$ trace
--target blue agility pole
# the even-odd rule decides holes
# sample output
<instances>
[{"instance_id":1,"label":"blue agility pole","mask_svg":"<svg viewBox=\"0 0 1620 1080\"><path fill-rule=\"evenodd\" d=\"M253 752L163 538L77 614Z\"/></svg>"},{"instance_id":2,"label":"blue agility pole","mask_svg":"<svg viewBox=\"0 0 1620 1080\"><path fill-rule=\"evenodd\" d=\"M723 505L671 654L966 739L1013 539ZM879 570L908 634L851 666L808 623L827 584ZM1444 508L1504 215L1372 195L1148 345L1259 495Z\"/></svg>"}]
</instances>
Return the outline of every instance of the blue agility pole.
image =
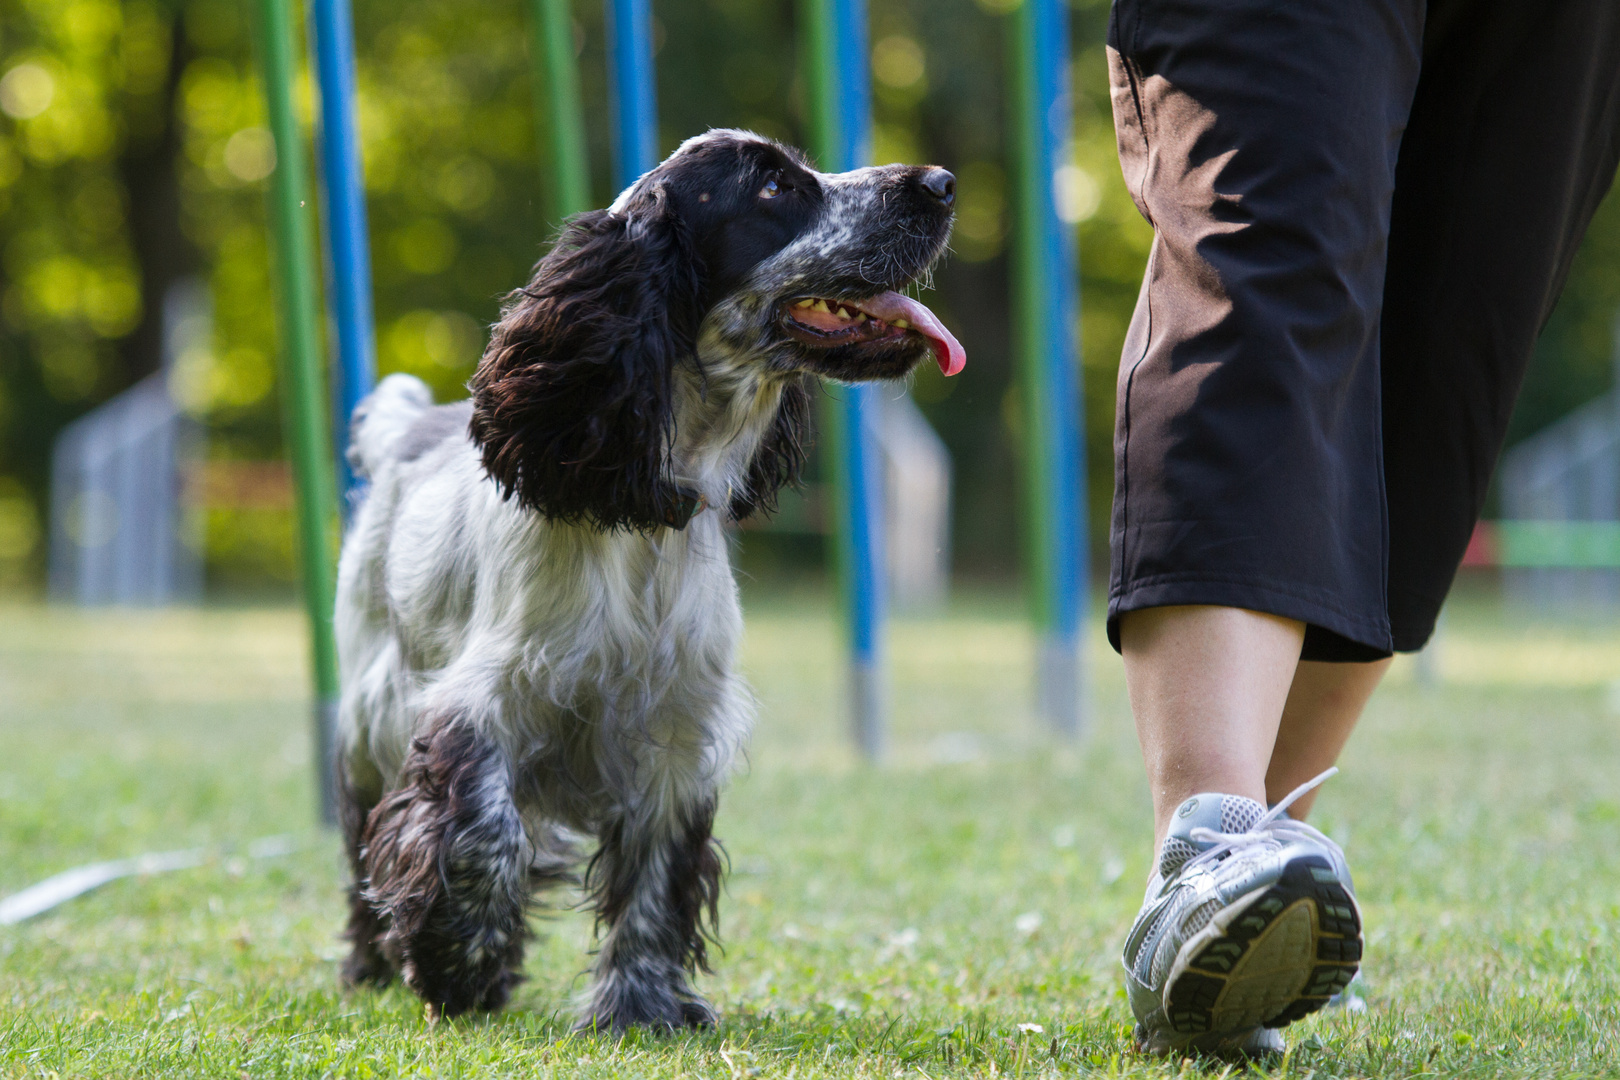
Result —
<instances>
[{"instance_id":1,"label":"blue agility pole","mask_svg":"<svg viewBox=\"0 0 1620 1080\"><path fill-rule=\"evenodd\" d=\"M615 190L623 190L656 165L658 158L655 77L650 0L605 0L611 94Z\"/></svg>"},{"instance_id":2,"label":"blue agility pole","mask_svg":"<svg viewBox=\"0 0 1620 1080\"><path fill-rule=\"evenodd\" d=\"M1068 19L1063 0L1024 0L1010 36L1009 67L1014 86L1018 222L1014 267L1015 319L1025 415L1025 563L1038 639L1037 700L1041 712L1058 732L1073 737L1082 731L1085 719L1084 618L1088 603L1081 388L1076 374L1077 259L1072 228L1059 214L1056 186L1059 169L1071 163L1071 120L1068 65Z\"/></svg>"},{"instance_id":3,"label":"blue agility pole","mask_svg":"<svg viewBox=\"0 0 1620 1080\"><path fill-rule=\"evenodd\" d=\"M886 725L885 648L886 593L882 490L876 428L879 418L878 388L871 385L832 386L823 412L825 453L832 477L836 504L835 554L849 657L849 699L853 735L859 751L868 759L877 760L884 751ZM811 86L814 150L823 167L835 172L865 166L871 155L871 108L866 0L807 0L803 8L808 34L804 45Z\"/></svg>"},{"instance_id":4,"label":"blue agility pole","mask_svg":"<svg viewBox=\"0 0 1620 1080\"><path fill-rule=\"evenodd\" d=\"M885 624L887 615L882 493L876 425L879 421L878 389L871 385L840 386L829 411L837 414L830 448L834 456L838 491L838 551L849 654L849 698L853 738L864 757L875 761L883 755L886 742Z\"/></svg>"},{"instance_id":5,"label":"blue agility pole","mask_svg":"<svg viewBox=\"0 0 1620 1080\"><path fill-rule=\"evenodd\" d=\"M348 468L346 452L349 419L360 400L372 390L375 380L375 348L368 229L355 111L356 87L352 16L349 0L311 0L310 27L319 91L319 162L326 214L325 259L327 274L327 300L338 360L333 397L338 468L346 513L357 491L357 481Z\"/></svg>"}]
</instances>

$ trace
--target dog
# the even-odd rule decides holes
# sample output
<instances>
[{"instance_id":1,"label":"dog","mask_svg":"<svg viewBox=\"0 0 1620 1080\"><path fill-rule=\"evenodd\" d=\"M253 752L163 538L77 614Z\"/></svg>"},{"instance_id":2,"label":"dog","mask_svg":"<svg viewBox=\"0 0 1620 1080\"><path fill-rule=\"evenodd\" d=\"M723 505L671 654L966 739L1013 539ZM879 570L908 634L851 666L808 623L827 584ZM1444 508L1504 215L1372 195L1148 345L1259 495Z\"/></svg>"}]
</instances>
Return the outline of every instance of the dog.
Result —
<instances>
[{"instance_id":1,"label":"dog","mask_svg":"<svg viewBox=\"0 0 1620 1080\"><path fill-rule=\"evenodd\" d=\"M342 545L335 618L342 682L336 754L339 815L353 873L344 982L385 986L397 973L435 1017L503 1006L521 974L528 907L537 891L576 879L578 840L596 842L582 878L599 941L580 1015L584 1029L712 1025L715 1013L691 985L716 935L722 855L711 833L720 786L752 723L752 699L733 662L742 621L723 523L770 509L805 461L811 382L902 379L932 351L947 375L964 365L963 349L932 313L900 292L929 272L948 242L955 180L944 168L889 166L823 175L792 149L746 131L717 130L689 140L604 209L573 217L523 287L508 295L463 403L435 406L420 380L392 374L354 412L349 460L370 486Z\"/></svg>"}]
</instances>

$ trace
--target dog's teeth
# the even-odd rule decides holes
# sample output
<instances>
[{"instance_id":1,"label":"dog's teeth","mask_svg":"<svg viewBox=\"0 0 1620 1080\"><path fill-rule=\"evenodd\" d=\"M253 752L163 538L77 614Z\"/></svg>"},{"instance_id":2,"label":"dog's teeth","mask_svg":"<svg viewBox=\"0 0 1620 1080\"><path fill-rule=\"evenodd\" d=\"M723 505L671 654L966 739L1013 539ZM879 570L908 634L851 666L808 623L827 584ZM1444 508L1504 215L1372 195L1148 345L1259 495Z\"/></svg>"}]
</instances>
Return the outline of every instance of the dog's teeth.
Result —
<instances>
[{"instance_id":1,"label":"dog's teeth","mask_svg":"<svg viewBox=\"0 0 1620 1080\"><path fill-rule=\"evenodd\" d=\"M840 307L837 313L839 318L846 321L852 319L853 317L850 311L846 308Z\"/></svg>"},{"instance_id":2,"label":"dog's teeth","mask_svg":"<svg viewBox=\"0 0 1620 1080\"><path fill-rule=\"evenodd\" d=\"M854 318L854 320L857 324L866 322L868 320L868 316L863 312L857 312Z\"/></svg>"},{"instance_id":3,"label":"dog's teeth","mask_svg":"<svg viewBox=\"0 0 1620 1080\"><path fill-rule=\"evenodd\" d=\"M794 307L802 309L809 308L816 302L810 298L805 298L795 304Z\"/></svg>"},{"instance_id":4,"label":"dog's teeth","mask_svg":"<svg viewBox=\"0 0 1620 1080\"><path fill-rule=\"evenodd\" d=\"M825 300L817 299L813 305L813 310L824 313L830 313L830 310Z\"/></svg>"},{"instance_id":5,"label":"dog's teeth","mask_svg":"<svg viewBox=\"0 0 1620 1080\"><path fill-rule=\"evenodd\" d=\"M892 325L901 329L909 329L910 325L909 321L903 318L895 319Z\"/></svg>"}]
</instances>

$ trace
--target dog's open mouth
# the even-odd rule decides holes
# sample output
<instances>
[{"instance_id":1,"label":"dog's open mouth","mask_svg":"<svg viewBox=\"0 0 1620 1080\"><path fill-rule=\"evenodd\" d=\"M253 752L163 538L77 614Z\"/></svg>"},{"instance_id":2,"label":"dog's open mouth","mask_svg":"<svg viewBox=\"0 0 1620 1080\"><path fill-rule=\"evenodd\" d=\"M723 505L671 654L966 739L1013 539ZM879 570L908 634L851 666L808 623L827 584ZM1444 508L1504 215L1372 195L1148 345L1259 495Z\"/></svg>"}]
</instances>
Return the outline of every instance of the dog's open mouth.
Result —
<instances>
[{"instance_id":1,"label":"dog's open mouth","mask_svg":"<svg viewBox=\"0 0 1620 1080\"><path fill-rule=\"evenodd\" d=\"M943 374L955 375L965 367L965 351L952 334L926 306L893 290L870 298L859 300L839 300L816 297L803 297L785 302L782 308L782 325L794 338L806 344L826 348L897 339L909 335L915 335L928 343Z\"/></svg>"}]
</instances>

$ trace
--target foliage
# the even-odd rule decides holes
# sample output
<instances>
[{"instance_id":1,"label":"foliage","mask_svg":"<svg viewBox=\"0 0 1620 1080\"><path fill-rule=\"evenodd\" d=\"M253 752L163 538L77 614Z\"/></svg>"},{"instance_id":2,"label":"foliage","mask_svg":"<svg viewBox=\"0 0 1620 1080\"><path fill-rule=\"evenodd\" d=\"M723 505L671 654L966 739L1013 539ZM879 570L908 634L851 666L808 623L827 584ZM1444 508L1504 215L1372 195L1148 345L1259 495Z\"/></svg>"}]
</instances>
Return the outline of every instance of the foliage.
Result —
<instances>
[{"instance_id":1,"label":"foliage","mask_svg":"<svg viewBox=\"0 0 1620 1080\"><path fill-rule=\"evenodd\" d=\"M1053 746L1035 724L1026 694L1031 641L1010 597L979 596L945 617L896 624L894 759L878 769L853 764L839 723L836 632L821 595L752 596L744 662L761 700L760 729L717 823L733 866L722 908L725 951L703 983L726 1017L717 1032L677 1037L569 1038L566 1017L592 937L588 914L560 909L539 918L526 982L505 1014L428 1026L418 1002L400 989L342 997L335 984L343 904L336 840L312 827L302 621L285 610L94 615L10 606L0 613L0 744L0 895L83 861L203 845L215 854L197 870L117 882L22 925L0 928L0 1076L659 1076L1205 1076L1200 1067L1135 1059L1117 955L1149 866L1150 812L1117 661L1097 653L1094 730L1081 748ZM1316 822L1347 845L1367 915L1369 1012L1317 1017L1293 1028L1283 1077L1614 1076L1620 1073L1620 860L1615 842L1620 735L1603 688L1620 666L1615 627L1548 627L1467 598L1449 608L1439 661L1445 685L1426 690L1398 665L1321 799ZM290 833L293 854L256 859L248 840Z\"/></svg>"},{"instance_id":2,"label":"foliage","mask_svg":"<svg viewBox=\"0 0 1620 1080\"><path fill-rule=\"evenodd\" d=\"M38 575L50 441L64 423L160 367L158 313L167 284L191 273L206 276L214 300L214 347L173 358L168 377L179 402L209 425L212 457L262 459L280 452L262 188L274 161L253 64L247 0L12 0L0 12L0 580ZM520 283L547 241L527 56L527 6L518 0L355 0L360 120L371 225L379 366L423 375L441 396L458 396L504 292ZM1015 565L1019 410L1008 349L1004 60L1007 19L1019 0L870 0L877 159L939 162L959 173L960 213L954 252L929 299L966 344L973 363L953 381L922 371L912 391L953 450L958 479L955 550L960 569L1003 574ZM1093 533L1102 535L1109 495L1113 374L1151 235L1124 191L1116 165L1103 46L1108 7L1104 0L1073 0L1076 159L1064 173L1064 202L1079 231L1083 271L1081 324ZM663 150L707 126L738 125L804 143L804 87L796 72L794 0L657 0L655 27ZM1620 211L1606 205L1543 347L1515 432L1529 432L1608 384L1608 315L1620 291ZM601 4L574 4L595 200L611 198ZM251 533L265 512L212 508L220 537ZM213 545L214 560L241 568L241 543ZM308 123L312 92L305 77L301 107Z\"/></svg>"},{"instance_id":3,"label":"foliage","mask_svg":"<svg viewBox=\"0 0 1620 1080\"><path fill-rule=\"evenodd\" d=\"M1615 372L1620 371L1620 196L1611 195L1600 206L1580 250L1561 298L1541 337L1507 438L1510 445L1617 384Z\"/></svg>"}]
</instances>

